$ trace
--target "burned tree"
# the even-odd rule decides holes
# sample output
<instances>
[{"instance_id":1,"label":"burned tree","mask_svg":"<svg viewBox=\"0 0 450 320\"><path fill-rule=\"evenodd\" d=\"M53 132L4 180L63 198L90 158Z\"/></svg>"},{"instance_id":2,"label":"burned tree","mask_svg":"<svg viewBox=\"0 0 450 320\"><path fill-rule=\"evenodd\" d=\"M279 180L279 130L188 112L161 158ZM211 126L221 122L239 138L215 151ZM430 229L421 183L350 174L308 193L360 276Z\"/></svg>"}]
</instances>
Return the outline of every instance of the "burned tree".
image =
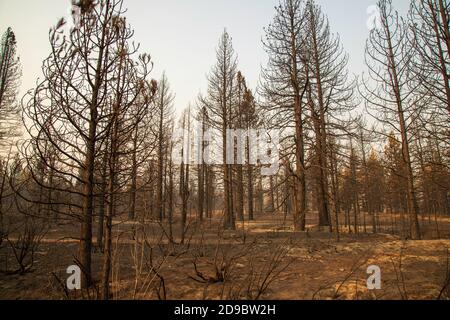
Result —
<instances>
[{"instance_id":1,"label":"burned tree","mask_svg":"<svg viewBox=\"0 0 450 320\"><path fill-rule=\"evenodd\" d=\"M367 80L363 81L364 92L363 96L369 113L382 124L390 127L397 132L401 139L403 161L406 169L404 178L407 183L407 197L408 201L407 210L410 220L410 231L413 239L421 239L418 217L419 209L417 198L415 180L410 149L410 142L411 126L415 125L413 121L419 112L417 102L412 95L416 87L408 81L407 72L413 53L406 40L407 29L403 21L399 18L398 14L392 7L390 0L379 0L378 5L381 27L372 30L366 45L366 63L369 70L369 77L375 88L371 87Z\"/></svg>"},{"instance_id":2,"label":"burned tree","mask_svg":"<svg viewBox=\"0 0 450 320\"><path fill-rule=\"evenodd\" d=\"M232 166L227 156L227 150L232 147L232 141L228 140L227 131L232 128L232 123L234 116L234 104L236 103L237 87L237 61L230 36L225 30L221 37L216 53L217 61L208 78L208 91L206 96L200 98L200 102L208 111L211 127L219 130L222 136L223 182L225 212L224 221L224 225L226 229L235 229L235 216L233 202L233 177Z\"/></svg>"},{"instance_id":3,"label":"burned tree","mask_svg":"<svg viewBox=\"0 0 450 320\"><path fill-rule=\"evenodd\" d=\"M44 77L34 90L30 91L23 103L23 109L27 118L31 120L32 124L25 122L30 139L23 149L23 156L27 163L26 169L31 172L31 177L44 188L56 190L66 194L65 201L53 201L60 206L59 212L80 222L80 242L77 262L82 270L82 285L85 289L92 283L91 268L92 230L95 190L95 160L101 145L110 136L111 122L110 93L116 82L118 62L129 57L127 52L116 50L122 40L121 28L117 24L123 12L122 0L103 0L81 12L77 26L64 35L64 20L60 20L58 24L50 33L51 54L44 62L42 70ZM32 165L32 155L33 149L45 165L53 169L57 178L65 183L63 187L57 188L37 179L38 174ZM50 163L43 155L43 148L48 142L56 149L54 162ZM142 68L139 76L144 80L148 75L149 56L141 56Z\"/></svg>"},{"instance_id":4,"label":"burned tree","mask_svg":"<svg viewBox=\"0 0 450 320\"><path fill-rule=\"evenodd\" d=\"M269 112L269 124L280 129L288 130L291 137L295 167L293 174L295 178L294 189L294 224L295 230L304 231L306 223L306 190L305 139L304 98L309 80L304 68L308 59L306 49L305 30L307 23L304 4L299 0L284 0L276 8L276 14L272 23L266 30L266 37L263 42L265 50L269 56L269 62L267 67L263 69L262 74L264 81L261 92L266 102L263 107Z\"/></svg>"},{"instance_id":5,"label":"burned tree","mask_svg":"<svg viewBox=\"0 0 450 320\"><path fill-rule=\"evenodd\" d=\"M18 129L20 118L20 107L17 103L16 99L20 84L21 73L20 60L17 54L17 40L15 35L11 28L8 28L1 39L0 46L0 147L4 146L4 144L8 142L7 139L13 138L19 134Z\"/></svg>"}]
</instances>

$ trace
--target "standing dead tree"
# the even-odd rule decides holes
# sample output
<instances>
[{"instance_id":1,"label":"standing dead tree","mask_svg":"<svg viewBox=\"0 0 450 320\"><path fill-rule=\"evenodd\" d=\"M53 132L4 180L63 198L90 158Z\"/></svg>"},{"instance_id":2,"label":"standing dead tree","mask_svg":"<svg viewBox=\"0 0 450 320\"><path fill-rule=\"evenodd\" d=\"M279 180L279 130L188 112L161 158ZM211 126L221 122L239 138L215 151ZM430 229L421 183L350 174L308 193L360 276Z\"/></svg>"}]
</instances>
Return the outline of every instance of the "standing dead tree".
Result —
<instances>
[{"instance_id":1,"label":"standing dead tree","mask_svg":"<svg viewBox=\"0 0 450 320\"><path fill-rule=\"evenodd\" d=\"M411 128L420 111L416 100L413 95L416 87L408 81L407 73L413 54L406 40L407 29L403 21L399 18L398 13L392 8L391 0L379 0L378 5L381 27L372 30L366 45L366 63L369 70L370 81L375 84L373 89L368 80L363 79L362 84L364 91L363 95L367 111L384 126L388 126L395 130L401 139L403 161L406 169L406 174L404 178L407 183L407 190L408 206L407 211L410 218L410 231L413 239L421 239L418 217L419 212L410 146L411 140Z\"/></svg>"},{"instance_id":2,"label":"standing dead tree","mask_svg":"<svg viewBox=\"0 0 450 320\"><path fill-rule=\"evenodd\" d=\"M200 127L197 131L197 146L199 150L197 152L197 177L198 175L197 184L197 216L199 221L203 221L204 217L209 215L209 207L208 209L209 195L208 190L209 190L208 169L209 154L207 154L208 141L207 141L207 134L209 122L208 110L204 106L198 111L197 118Z\"/></svg>"},{"instance_id":3,"label":"standing dead tree","mask_svg":"<svg viewBox=\"0 0 450 320\"><path fill-rule=\"evenodd\" d=\"M117 73L119 62L124 59L124 52L117 49L122 40L121 30L117 23L124 11L122 0L102 0L81 12L78 26L69 31L69 35L64 35L64 19L60 21L50 32L51 55L44 61L42 69L44 77L34 90L30 91L24 99L22 104L25 117L28 121L24 121L30 138L21 150L30 176L38 185L46 190L56 190L66 195L60 200L53 200L51 205L58 205L60 213L80 222L80 241L78 259L83 274L81 287L88 288L92 282L91 261L92 239L92 225L95 191L95 160L99 153L101 143L107 140L110 134L112 116L110 95ZM35 156L55 172L55 178L65 183L59 187L51 186L47 180L41 181L32 163ZM140 78L145 79L149 71L148 65L151 60L145 54L140 60L142 66ZM49 143L55 149L54 160L50 162L44 155L44 146ZM22 192L20 197L30 201L26 194Z\"/></svg>"},{"instance_id":4,"label":"standing dead tree","mask_svg":"<svg viewBox=\"0 0 450 320\"><path fill-rule=\"evenodd\" d=\"M117 16L113 21L119 40L113 49L119 58L116 62L115 76L109 84L112 94L108 104L111 109L106 123L108 135L106 139L108 140L106 152L108 164L107 206L105 224L105 238L101 293L102 299L109 300L109 282L111 269L112 251L112 222L117 210L117 196L130 180L128 174L123 173L127 171L126 162L120 161L133 152L131 148L135 127L145 118L149 111L149 105L153 98L156 88L152 87L153 82L147 83L146 79L150 71L148 67L151 58L146 55L140 55L138 64L132 57L137 53L138 48L129 42L134 33L128 25L124 17Z\"/></svg>"},{"instance_id":5,"label":"standing dead tree","mask_svg":"<svg viewBox=\"0 0 450 320\"><path fill-rule=\"evenodd\" d=\"M18 127L20 122L20 108L16 100L20 84L21 73L20 60L17 54L17 40L15 35L11 28L8 28L0 40L0 123L0 147L2 147L6 144L12 144L8 140L19 135Z\"/></svg>"},{"instance_id":6,"label":"standing dead tree","mask_svg":"<svg viewBox=\"0 0 450 320\"><path fill-rule=\"evenodd\" d=\"M144 215L142 211L142 203L138 201L139 197L144 191L149 182L145 176L148 164L153 156L158 144L158 137L155 133L155 123L158 118L155 111L155 96L158 86L157 80L152 80L147 85L141 96L137 99L136 107L140 108L147 103L150 104L143 115L138 112L133 112L134 120L136 124L130 141L130 151L127 158L130 165L130 173L128 215L129 220L135 220L138 218L144 219Z\"/></svg>"},{"instance_id":7,"label":"standing dead tree","mask_svg":"<svg viewBox=\"0 0 450 320\"><path fill-rule=\"evenodd\" d=\"M254 174L255 166L251 162L253 152L249 135L247 135L245 142L245 149L246 153L245 157L246 167L247 189L247 210L248 220L250 221L254 220L255 202L255 181L256 175ZM248 132L252 129L257 128L259 124L258 107L254 97L251 90L247 89L244 93L243 104L241 109L243 114L243 129Z\"/></svg>"},{"instance_id":8,"label":"standing dead tree","mask_svg":"<svg viewBox=\"0 0 450 320\"><path fill-rule=\"evenodd\" d=\"M165 190L164 185L164 170L166 163L166 157L168 150L169 130L172 122L173 104L174 96L170 89L167 77L164 73L159 83L155 99L155 105L157 112L157 132L154 133L157 138L158 149L157 150L157 159L158 165L157 172L157 197L156 201L157 211L157 219L161 221L165 218L164 201Z\"/></svg>"},{"instance_id":9,"label":"standing dead tree","mask_svg":"<svg viewBox=\"0 0 450 320\"><path fill-rule=\"evenodd\" d=\"M420 93L430 98L427 116L431 116L431 112L436 112L442 115L450 116L450 85L449 87L450 76L448 69L450 66L450 33L449 29L450 9L450 5L443 0L419 0L411 2L408 22L410 30L410 36L414 52L416 56L410 68L412 75L411 80L418 82Z\"/></svg>"},{"instance_id":10,"label":"standing dead tree","mask_svg":"<svg viewBox=\"0 0 450 320\"><path fill-rule=\"evenodd\" d=\"M220 39L216 54L217 61L208 78L208 89L206 97L200 97L200 105L208 110L209 119L211 128L218 129L220 132L222 140L222 160L224 200L224 225L226 229L235 229L235 217L233 195L233 172L231 162L228 156L229 150L234 150L234 141L230 141L227 133L232 127L232 123L235 116L235 108L237 93L237 59L232 44L232 39L225 30Z\"/></svg>"},{"instance_id":11,"label":"standing dead tree","mask_svg":"<svg viewBox=\"0 0 450 320\"><path fill-rule=\"evenodd\" d=\"M303 70L307 60L307 56L304 30L307 23L304 4L299 0L284 0L276 8L276 14L272 22L266 30L266 35L263 45L270 58L267 67L262 70L263 83L261 87L261 93L265 101L263 107L268 113L268 120L269 126L286 130L291 142L292 150L291 156L294 158L295 168L292 173L295 177L294 188L294 228L298 231L304 231L306 224L306 202L305 151L304 112L305 106L303 101L309 81L308 74Z\"/></svg>"},{"instance_id":12,"label":"standing dead tree","mask_svg":"<svg viewBox=\"0 0 450 320\"><path fill-rule=\"evenodd\" d=\"M349 81L347 66L348 62L348 56L344 50L338 35L332 33L328 20L320 7L312 0L308 0L306 6L307 31L306 35L308 58L306 69L309 78L307 100L307 104L310 115L308 119L315 136L312 166L312 175L315 182L317 205L319 216L319 227L328 226L332 232L329 192L329 177L330 167L328 161L328 141L331 135L337 135L339 131L347 132L352 118L345 119L354 108L353 101L354 82Z\"/></svg>"},{"instance_id":13,"label":"standing dead tree","mask_svg":"<svg viewBox=\"0 0 450 320\"><path fill-rule=\"evenodd\" d=\"M181 159L179 181L179 195L181 199L181 226L180 230L181 236L181 244L185 243L188 225L189 201L191 197L190 175L191 171L190 169L191 165L193 150L192 146L193 136L191 130L192 121L191 112L191 105L183 112L180 125L181 125L182 135L180 138L179 147Z\"/></svg>"}]
</instances>

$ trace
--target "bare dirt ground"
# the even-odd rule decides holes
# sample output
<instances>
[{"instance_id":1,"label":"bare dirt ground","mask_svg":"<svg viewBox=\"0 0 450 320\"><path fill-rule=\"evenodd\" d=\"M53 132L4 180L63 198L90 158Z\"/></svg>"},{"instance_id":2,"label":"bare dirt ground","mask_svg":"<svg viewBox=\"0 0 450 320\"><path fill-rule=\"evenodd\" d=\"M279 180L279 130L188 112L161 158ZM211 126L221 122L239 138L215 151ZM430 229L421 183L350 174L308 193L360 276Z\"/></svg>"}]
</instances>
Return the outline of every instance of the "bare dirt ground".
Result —
<instances>
[{"instance_id":1,"label":"bare dirt ground","mask_svg":"<svg viewBox=\"0 0 450 320\"><path fill-rule=\"evenodd\" d=\"M115 221L113 246L114 250L112 280L113 299L268 299L272 300L349 299L448 299L450 293L447 286L449 279L450 218L439 218L439 233L442 240L431 240L436 232L433 221L422 221L425 241L403 241L396 235L389 234L389 224L387 220L378 234L351 234L342 229L339 242L335 233L317 230L313 220L308 221L308 232L296 233L290 228L291 222L278 215L266 215L253 222L240 223L234 232L221 232L219 219L204 222L202 226L191 223L184 244L169 245L160 225L147 222L146 227ZM96 299L96 288L86 292L65 292L64 287L67 266L74 265L74 257L77 252L77 240L69 238L78 232L75 225L53 227L43 240L35 257L34 265L30 272L23 275L0 273L0 299ZM381 267L382 290L367 290L367 268L370 264ZM10 270L14 264L12 253L5 242L0 249L0 270ZM102 260L102 253L94 249L93 254L94 282L100 279ZM174 234L179 234L179 230L174 230Z\"/></svg>"}]
</instances>

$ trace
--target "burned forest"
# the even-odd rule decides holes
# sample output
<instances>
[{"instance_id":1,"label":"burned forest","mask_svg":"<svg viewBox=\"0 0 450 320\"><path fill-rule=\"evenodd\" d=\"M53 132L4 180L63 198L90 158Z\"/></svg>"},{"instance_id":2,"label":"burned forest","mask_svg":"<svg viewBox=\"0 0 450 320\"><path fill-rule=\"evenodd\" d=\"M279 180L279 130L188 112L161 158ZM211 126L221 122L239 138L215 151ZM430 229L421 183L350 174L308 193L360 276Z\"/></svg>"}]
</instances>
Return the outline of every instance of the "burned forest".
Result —
<instances>
[{"instance_id":1,"label":"burned forest","mask_svg":"<svg viewBox=\"0 0 450 320\"><path fill-rule=\"evenodd\" d=\"M212 25L195 35L161 19L137 19L139 6L165 17L158 1L104 0L65 1L71 12L66 16L55 9L52 24L43 29L45 58L24 48L34 35L32 22L20 21L27 35L3 17L21 17L13 0L0 0L0 300L363 300L450 300L450 3L445 0L373 0L366 27L367 8L358 13L361 21L346 20L346 8L336 12L331 0L269 0L244 3L241 10L259 15L264 23L251 43L245 43L252 33L231 20L229 28L210 17L191 14L199 4L192 3L186 19ZM230 10L236 10L236 20L241 19L240 2L229 1ZM38 74L29 70L32 55L39 58ZM186 69L171 66L170 57L178 57ZM188 69L193 83L179 79ZM223 0L213 0L209 6L227 6ZM52 0L40 2L50 11ZM188 62L189 51L199 56ZM198 39L188 47L186 38ZM245 23L253 24L250 14Z\"/></svg>"}]
</instances>

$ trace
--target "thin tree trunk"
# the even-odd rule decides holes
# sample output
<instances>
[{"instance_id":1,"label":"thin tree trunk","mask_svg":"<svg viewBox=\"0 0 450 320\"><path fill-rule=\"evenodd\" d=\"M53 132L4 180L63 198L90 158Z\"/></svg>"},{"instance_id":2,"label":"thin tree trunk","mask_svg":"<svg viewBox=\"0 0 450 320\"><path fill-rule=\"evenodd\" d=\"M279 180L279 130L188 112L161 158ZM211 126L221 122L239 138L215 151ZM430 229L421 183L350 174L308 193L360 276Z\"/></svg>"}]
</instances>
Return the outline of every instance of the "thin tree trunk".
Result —
<instances>
[{"instance_id":1,"label":"thin tree trunk","mask_svg":"<svg viewBox=\"0 0 450 320\"><path fill-rule=\"evenodd\" d=\"M250 144L250 140L247 136L246 148L247 154L247 171L248 187L247 185L248 193L248 217L249 221L253 221L254 219L254 204L253 183L253 168L250 159L250 148L251 148Z\"/></svg>"},{"instance_id":2,"label":"thin tree trunk","mask_svg":"<svg viewBox=\"0 0 450 320\"><path fill-rule=\"evenodd\" d=\"M138 127L136 124L136 127L133 139L132 163L131 181L130 192L130 201L128 218L133 221L136 217L136 203L137 181L137 151Z\"/></svg>"},{"instance_id":3,"label":"thin tree trunk","mask_svg":"<svg viewBox=\"0 0 450 320\"><path fill-rule=\"evenodd\" d=\"M103 245L104 229L105 206L107 199L107 178L108 156L109 153L106 146L104 156L102 161L101 182L100 198L99 209L98 223L97 230L97 246L103 253L104 249Z\"/></svg>"}]
</instances>

